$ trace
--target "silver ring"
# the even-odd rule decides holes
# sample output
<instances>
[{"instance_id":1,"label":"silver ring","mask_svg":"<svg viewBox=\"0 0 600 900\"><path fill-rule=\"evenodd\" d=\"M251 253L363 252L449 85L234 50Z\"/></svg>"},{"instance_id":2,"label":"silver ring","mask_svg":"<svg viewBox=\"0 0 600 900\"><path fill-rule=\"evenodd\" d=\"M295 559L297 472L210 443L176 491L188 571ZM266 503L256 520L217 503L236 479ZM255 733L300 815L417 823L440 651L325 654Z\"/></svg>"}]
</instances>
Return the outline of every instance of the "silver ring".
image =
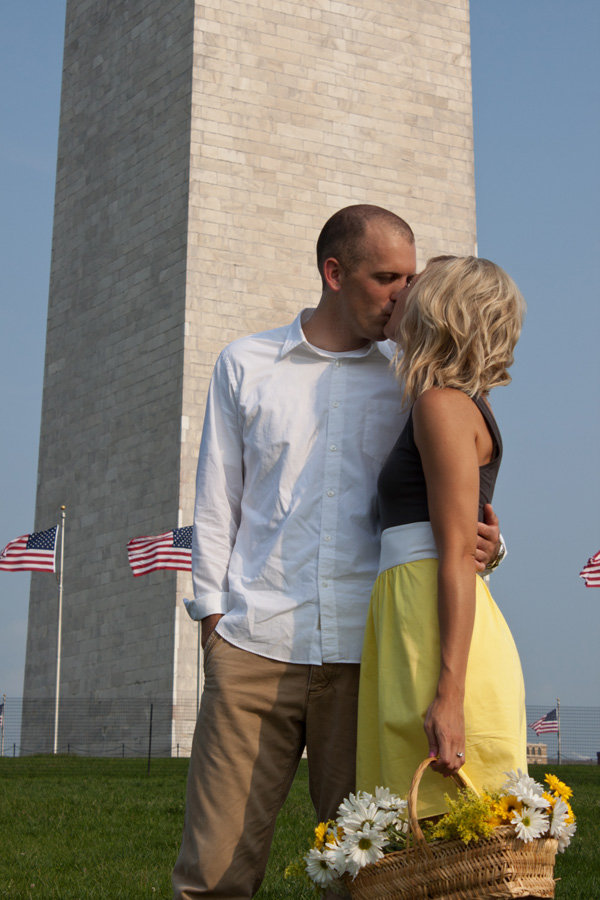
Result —
<instances>
[{"instance_id":1,"label":"silver ring","mask_svg":"<svg viewBox=\"0 0 600 900\"><path fill-rule=\"evenodd\" d=\"M459 752L455 755L457 755L457 757L462 758L464 757L464 752Z\"/></svg>"}]
</instances>

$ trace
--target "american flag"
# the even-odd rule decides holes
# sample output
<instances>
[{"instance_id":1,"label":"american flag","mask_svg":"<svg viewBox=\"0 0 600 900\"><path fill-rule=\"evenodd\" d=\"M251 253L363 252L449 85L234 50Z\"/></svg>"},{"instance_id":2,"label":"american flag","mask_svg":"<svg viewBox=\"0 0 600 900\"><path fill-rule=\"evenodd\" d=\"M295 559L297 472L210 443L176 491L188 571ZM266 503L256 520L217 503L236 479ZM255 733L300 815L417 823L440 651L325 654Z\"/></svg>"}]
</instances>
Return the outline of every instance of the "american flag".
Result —
<instances>
[{"instance_id":1,"label":"american flag","mask_svg":"<svg viewBox=\"0 0 600 900\"><path fill-rule=\"evenodd\" d=\"M585 581L587 587L600 587L600 550L595 555L590 558L579 574Z\"/></svg>"},{"instance_id":2,"label":"american flag","mask_svg":"<svg viewBox=\"0 0 600 900\"><path fill-rule=\"evenodd\" d=\"M23 535L9 542L0 553L0 571L33 571L56 572L56 545L58 530L58 524L49 530Z\"/></svg>"},{"instance_id":3,"label":"american flag","mask_svg":"<svg viewBox=\"0 0 600 900\"><path fill-rule=\"evenodd\" d=\"M1 703L0 704L0 729L2 729L3 731L4 725L4 702L3 702Z\"/></svg>"},{"instance_id":4,"label":"american flag","mask_svg":"<svg viewBox=\"0 0 600 900\"><path fill-rule=\"evenodd\" d=\"M129 562L134 576L140 576L156 570L165 569L191 571L191 550L193 526L186 526L159 535L134 538L129 541L127 546Z\"/></svg>"},{"instance_id":5,"label":"american flag","mask_svg":"<svg viewBox=\"0 0 600 900\"><path fill-rule=\"evenodd\" d=\"M558 733L558 722L557 709L555 708L529 726L538 735L545 733Z\"/></svg>"}]
</instances>

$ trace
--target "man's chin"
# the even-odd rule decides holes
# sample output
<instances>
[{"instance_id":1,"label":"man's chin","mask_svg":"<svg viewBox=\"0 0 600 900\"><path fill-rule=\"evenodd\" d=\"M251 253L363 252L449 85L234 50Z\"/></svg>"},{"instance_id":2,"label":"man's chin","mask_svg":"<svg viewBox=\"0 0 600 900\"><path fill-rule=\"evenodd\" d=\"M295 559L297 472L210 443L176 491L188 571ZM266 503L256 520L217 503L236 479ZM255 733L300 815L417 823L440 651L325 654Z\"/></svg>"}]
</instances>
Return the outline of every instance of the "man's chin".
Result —
<instances>
[{"instance_id":1,"label":"man's chin","mask_svg":"<svg viewBox=\"0 0 600 900\"><path fill-rule=\"evenodd\" d=\"M384 341L388 339L386 333L386 324L382 327L377 329L374 328L370 337L371 341L375 342L379 342Z\"/></svg>"},{"instance_id":2,"label":"man's chin","mask_svg":"<svg viewBox=\"0 0 600 900\"><path fill-rule=\"evenodd\" d=\"M380 342L388 340L388 336L386 335L387 323L379 326L373 324L369 329L365 329L363 333L364 339L373 342Z\"/></svg>"}]
</instances>

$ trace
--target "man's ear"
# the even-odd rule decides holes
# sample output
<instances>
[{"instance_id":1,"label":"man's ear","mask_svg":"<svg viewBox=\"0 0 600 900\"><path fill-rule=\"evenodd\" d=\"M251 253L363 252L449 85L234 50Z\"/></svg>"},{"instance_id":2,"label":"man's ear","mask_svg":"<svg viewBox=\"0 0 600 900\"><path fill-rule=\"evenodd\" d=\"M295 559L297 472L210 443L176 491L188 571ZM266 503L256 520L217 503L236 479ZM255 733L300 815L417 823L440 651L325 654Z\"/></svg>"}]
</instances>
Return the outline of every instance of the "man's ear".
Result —
<instances>
[{"instance_id":1,"label":"man's ear","mask_svg":"<svg viewBox=\"0 0 600 900\"><path fill-rule=\"evenodd\" d=\"M329 289L337 292L341 288L343 276L342 267L336 258L330 257L325 260L323 264L323 273L326 285Z\"/></svg>"}]
</instances>

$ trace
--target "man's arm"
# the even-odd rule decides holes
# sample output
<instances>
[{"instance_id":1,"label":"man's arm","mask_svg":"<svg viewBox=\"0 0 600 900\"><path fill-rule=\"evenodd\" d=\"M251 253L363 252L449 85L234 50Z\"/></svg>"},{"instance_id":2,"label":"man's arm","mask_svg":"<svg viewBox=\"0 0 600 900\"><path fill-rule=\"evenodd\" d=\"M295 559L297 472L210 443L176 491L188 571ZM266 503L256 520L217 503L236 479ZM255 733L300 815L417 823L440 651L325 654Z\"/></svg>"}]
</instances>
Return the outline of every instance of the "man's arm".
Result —
<instances>
[{"instance_id":1,"label":"man's arm","mask_svg":"<svg viewBox=\"0 0 600 900\"><path fill-rule=\"evenodd\" d=\"M491 504L485 504L484 509L484 522L478 522L477 543L475 557L477 570L488 574L496 568L504 558L506 554L506 548L500 532L498 519L494 512Z\"/></svg>"},{"instance_id":2,"label":"man's arm","mask_svg":"<svg viewBox=\"0 0 600 900\"><path fill-rule=\"evenodd\" d=\"M204 643L220 618L229 608L228 568L240 521L243 484L242 441L238 414L237 393L230 365L224 353L220 355L215 367L208 394L197 472L193 538L192 543L192 575L195 599L185 601L187 612L193 619L202 621L202 643Z\"/></svg>"}]
</instances>

